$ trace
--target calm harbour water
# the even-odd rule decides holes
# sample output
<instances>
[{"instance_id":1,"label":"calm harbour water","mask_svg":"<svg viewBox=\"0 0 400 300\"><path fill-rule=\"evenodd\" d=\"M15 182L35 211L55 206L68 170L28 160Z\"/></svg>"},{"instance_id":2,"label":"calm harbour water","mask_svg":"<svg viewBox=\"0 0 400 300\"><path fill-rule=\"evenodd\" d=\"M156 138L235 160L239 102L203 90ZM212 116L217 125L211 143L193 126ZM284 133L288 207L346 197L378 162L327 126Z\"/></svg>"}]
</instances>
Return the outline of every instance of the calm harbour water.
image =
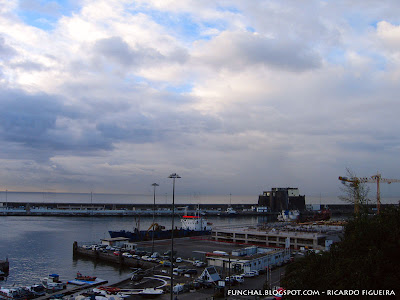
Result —
<instances>
[{"instance_id":1,"label":"calm harbour water","mask_svg":"<svg viewBox=\"0 0 400 300\"><path fill-rule=\"evenodd\" d=\"M27 285L39 282L41 278L53 273L59 274L61 280L65 281L73 279L78 271L85 275L95 276L107 280L111 283L126 278L130 271L129 269L119 269L108 264L95 264L92 260L73 259L72 246L74 241L83 242L100 242L100 239L109 237L108 230L132 230L135 225L135 217L94 217L90 218L80 217L25 217L1 216L0 221L0 259L8 258L10 262L10 274L6 281L0 281L0 287ZM208 217L209 221L218 226L225 225L254 224L260 221L264 222L267 220L254 217L236 217L232 218L216 217ZM146 229L151 225L152 217L141 217L140 222L140 229ZM171 221L168 217L159 217L154 221L168 228ZM178 216L175 221L176 226L181 223Z\"/></svg>"}]
</instances>

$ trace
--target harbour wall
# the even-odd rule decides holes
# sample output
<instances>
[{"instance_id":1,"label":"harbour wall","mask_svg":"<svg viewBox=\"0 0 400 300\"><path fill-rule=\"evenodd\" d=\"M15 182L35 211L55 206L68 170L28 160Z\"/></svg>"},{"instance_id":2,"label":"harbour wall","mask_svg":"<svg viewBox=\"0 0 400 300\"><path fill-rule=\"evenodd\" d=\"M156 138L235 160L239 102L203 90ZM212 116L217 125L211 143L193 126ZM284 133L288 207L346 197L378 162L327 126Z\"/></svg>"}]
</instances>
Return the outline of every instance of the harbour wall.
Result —
<instances>
[{"instance_id":1,"label":"harbour wall","mask_svg":"<svg viewBox=\"0 0 400 300\"><path fill-rule=\"evenodd\" d=\"M97 250L85 249L79 246L77 242L73 242L73 255L76 257L84 257L104 262L107 262L114 265L119 265L122 267L130 267L146 269L154 267L158 265L151 262L136 260L138 259L124 257L121 252L119 256L115 255L111 252L105 253Z\"/></svg>"}]
</instances>

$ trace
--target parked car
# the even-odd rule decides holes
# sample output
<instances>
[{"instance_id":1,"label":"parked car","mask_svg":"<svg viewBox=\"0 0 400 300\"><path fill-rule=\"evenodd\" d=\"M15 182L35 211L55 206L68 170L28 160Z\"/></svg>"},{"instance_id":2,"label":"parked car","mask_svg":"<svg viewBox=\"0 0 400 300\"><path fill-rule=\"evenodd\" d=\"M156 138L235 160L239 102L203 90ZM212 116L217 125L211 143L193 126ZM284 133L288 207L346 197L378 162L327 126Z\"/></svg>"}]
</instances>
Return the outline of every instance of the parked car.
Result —
<instances>
[{"instance_id":1,"label":"parked car","mask_svg":"<svg viewBox=\"0 0 400 300\"><path fill-rule=\"evenodd\" d=\"M155 252L151 254L151 258L159 258L160 256L161 255L157 252Z\"/></svg>"},{"instance_id":2,"label":"parked car","mask_svg":"<svg viewBox=\"0 0 400 300\"><path fill-rule=\"evenodd\" d=\"M187 269L183 266L178 266L180 267L173 268L173 272L176 272L180 274L180 273L184 273Z\"/></svg>"},{"instance_id":3,"label":"parked car","mask_svg":"<svg viewBox=\"0 0 400 300\"><path fill-rule=\"evenodd\" d=\"M182 258L181 257L177 257L175 261L178 263L181 263L182 262Z\"/></svg>"},{"instance_id":4,"label":"parked car","mask_svg":"<svg viewBox=\"0 0 400 300\"><path fill-rule=\"evenodd\" d=\"M198 271L195 269L189 269L187 270L182 273L187 274L193 275L198 274Z\"/></svg>"},{"instance_id":5,"label":"parked car","mask_svg":"<svg viewBox=\"0 0 400 300\"><path fill-rule=\"evenodd\" d=\"M241 274L241 276L249 278L250 277L255 277L255 274L251 271L247 271L249 272L245 272Z\"/></svg>"},{"instance_id":6,"label":"parked car","mask_svg":"<svg viewBox=\"0 0 400 300\"><path fill-rule=\"evenodd\" d=\"M112 253L116 256L119 256L120 254L120 252L119 251L115 251Z\"/></svg>"},{"instance_id":7,"label":"parked car","mask_svg":"<svg viewBox=\"0 0 400 300\"><path fill-rule=\"evenodd\" d=\"M225 279L225 281L227 284L234 285L238 284L238 282L234 277L234 276L229 277L228 275Z\"/></svg>"},{"instance_id":8,"label":"parked car","mask_svg":"<svg viewBox=\"0 0 400 300\"><path fill-rule=\"evenodd\" d=\"M125 252L121 255L128 258L132 258L133 257L132 254L129 253L129 252Z\"/></svg>"},{"instance_id":9,"label":"parked car","mask_svg":"<svg viewBox=\"0 0 400 300\"><path fill-rule=\"evenodd\" d=\"M164 252L164 256L169 256L169 258L171 254L171 250L167 250L169 251ZM177 253L177 251L174 251L173 254L174 257Z\"/></svg>"},{"instance_id":10,"label":"parked car","mask_svg":"<svg viewBox=\"0 0 400 300\"><path fill-rule=\"evenodd\" d=\"M255 274L253 275L258 276L259 275L259 271L255 270L249 272L251 272Z\"/></svg>"},{"instance_id":11,"label":"parked car","mask_svg":"<svg viewBox=\"0 0 400 300\"><path fill-rule=\"evenodd\" d=\"M198 267L202 267L206 266L206 263L199 261L198 264L197 262L195 266Z\"/></svg>"}]
</instances>

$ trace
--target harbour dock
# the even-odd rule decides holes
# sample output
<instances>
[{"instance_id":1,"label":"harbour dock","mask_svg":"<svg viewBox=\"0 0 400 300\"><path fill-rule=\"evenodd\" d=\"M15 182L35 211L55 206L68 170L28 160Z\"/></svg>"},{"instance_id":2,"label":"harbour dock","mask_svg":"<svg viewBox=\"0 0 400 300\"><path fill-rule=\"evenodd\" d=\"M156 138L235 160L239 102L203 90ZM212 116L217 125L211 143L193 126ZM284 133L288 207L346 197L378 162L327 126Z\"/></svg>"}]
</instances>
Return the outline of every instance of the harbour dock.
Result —
<instances>
[{"instance_id":1,"label":"harbour dock","mask_svg":"<svg viewBox=\"0 0 400 300\"><path fill-rule=\"evenodd\" d=\"M91 216L95 217L114 216L153 216L153 204L123 204L75 203L62 203L14 202L0 203L0 216L81 216L86 217ZM263 211L257 210L257 203L253 204L203 204L199 207L203 215L210 216L233 217L238 215L243 216L266 216L277 217L278 211ZM349 204L330 204L329 208L333 216L351 214L354 212L354 206ZM156 216L172 216L171 204L157 204L157 208L154 212ZM191 204L181 204L180 207L175 209L175 214L182 214L186 211L189 214L195 214L198 210L197 205ZM230 206L237 214L231 214L227 211ZM313 212L305 210L301 213L307 215L312 215ZM370 209L373 210L374 206L370 204Z\"/></svg>"}]
</instances>

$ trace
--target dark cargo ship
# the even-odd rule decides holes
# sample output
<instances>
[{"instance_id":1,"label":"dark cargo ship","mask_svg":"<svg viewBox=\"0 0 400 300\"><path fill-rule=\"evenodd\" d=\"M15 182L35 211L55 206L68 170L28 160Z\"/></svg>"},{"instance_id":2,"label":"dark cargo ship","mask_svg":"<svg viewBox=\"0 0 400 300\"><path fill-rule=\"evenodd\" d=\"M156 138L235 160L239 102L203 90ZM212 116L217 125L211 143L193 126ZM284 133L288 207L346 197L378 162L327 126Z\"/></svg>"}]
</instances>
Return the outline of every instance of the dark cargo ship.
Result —
<instances>
[{"instance_id":1,"label":"dark cargo ship","mask_svg":"<svg viewBox=\"0 0 400 300\"><path fill-rule=\"evenodd\" d=\"M171 238L172 234L172 230L165 230L164 227L155 223L150 226L149 230L143 230L141 231L136 228L133 232L131 231L119 230L121 231L109 231L110 236L111 238L122 237L128 238L132 242L151 240L154 234L154 239L167 239ZM174 230L174 237L183 237L196 236L207 235L211 234L211 223L207 222L207 220L199 216L188 216L186 215L181 218L182 228Z\"/></svg>"}]
</instances>

